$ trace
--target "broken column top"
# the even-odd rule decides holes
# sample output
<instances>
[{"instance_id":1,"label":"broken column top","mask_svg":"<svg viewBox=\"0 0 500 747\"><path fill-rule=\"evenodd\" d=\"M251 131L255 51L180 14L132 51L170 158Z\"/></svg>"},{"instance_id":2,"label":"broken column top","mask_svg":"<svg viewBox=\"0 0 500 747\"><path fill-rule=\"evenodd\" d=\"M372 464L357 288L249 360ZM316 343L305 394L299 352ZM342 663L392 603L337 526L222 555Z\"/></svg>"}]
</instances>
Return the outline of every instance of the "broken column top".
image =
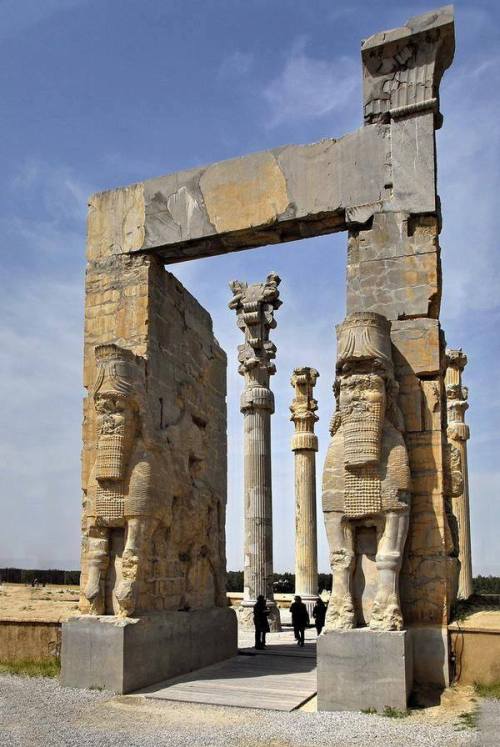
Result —
<instances>
[{"instance_id":1,"label":"broken column top","mask_svg":"<svg viewBox=\"0 0 500 747\"><path fill-rule=\"evenodd\" d=\"M439 83L444 72L452 63L454 52L454 19L453 6L449 5L410 19L403 27L374 34L362 43L364 111L365 124L384 122L419 111L430 110L437 114L436 127L440 127L441 119L439 112Z\"/></svg>"}]
</instances>

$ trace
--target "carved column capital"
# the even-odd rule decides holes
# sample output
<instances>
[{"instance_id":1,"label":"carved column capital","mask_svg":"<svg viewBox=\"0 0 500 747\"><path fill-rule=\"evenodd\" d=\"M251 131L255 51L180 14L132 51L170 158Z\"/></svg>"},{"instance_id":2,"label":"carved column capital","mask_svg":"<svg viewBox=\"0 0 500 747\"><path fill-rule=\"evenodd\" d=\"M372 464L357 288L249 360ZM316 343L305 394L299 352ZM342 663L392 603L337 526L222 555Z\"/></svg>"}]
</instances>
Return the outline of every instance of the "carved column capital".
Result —
<instances>
[{"instance_id":1,"label":"carved column capital","mask_svg":"<svg viewBox=\"0 0 500 747\"><path fill-rule=\"evenodd\" d=\"M447 417L448 423L447 434L450 439L464 441L468 439L470 435L469 428L465 423L465 413L468 408L468 388L462 385L462 374L467 362L467 356L463 353L462 349L452 349L448 348L446 351L446 364L445 385L447 408Z\"/></svg>"},{"instance_id":2,"label":"carved column capital","mask_svg":"<svg viewBox=\"0 0 500 747\"><path fill-rule=\"evenodd\" d=\"M455 47L454 38L453 6L449 5L437 10L409 19L405 26L373 35L362 43L364 110L365 124L388 121L395 118L422 111L433 111L438 115L435 126L440 127L439 102L439 85L443 74L452 61Z\"/></svg>"},{"instance_id":3,"label":"carved column capital","mask_svg":"<svg viewBox=\"0 0 500 747\"><path fill-rule=\"evenodd\" d=\"M234 296L229 303L229 308L235 310L237 315L237 324L245 336L244 344L238 346L239 373L245 377L245 389L241 398L241 412L259 408L274 412L274 397L269 388L269 378L277 371L273 360L276 356L276 347L269 337L269 333L276 325L274 313L282 303L279 297L278 285L281 281L277 273L270 273L263 283L248 284L240 281L234 281L229 284Z\"/></svg>"},{"instance_id":4,"label":"carved column capital","mask_svg":"<svg viewBox=\"0 0 500 747\"><path fill-rule=\"evenodd\" d=\"M318 440L314 432L315 422L319 419L316 413L318 407L317 402L313 397L313 390L319 374L314 368L306 367L294 368L291 380L291 385L295 390L295 397L290 407L291 415L290 419L295 423L295 433L292 439L292 450L306 449L318 451Z\"/></svg>"}]
</instances>

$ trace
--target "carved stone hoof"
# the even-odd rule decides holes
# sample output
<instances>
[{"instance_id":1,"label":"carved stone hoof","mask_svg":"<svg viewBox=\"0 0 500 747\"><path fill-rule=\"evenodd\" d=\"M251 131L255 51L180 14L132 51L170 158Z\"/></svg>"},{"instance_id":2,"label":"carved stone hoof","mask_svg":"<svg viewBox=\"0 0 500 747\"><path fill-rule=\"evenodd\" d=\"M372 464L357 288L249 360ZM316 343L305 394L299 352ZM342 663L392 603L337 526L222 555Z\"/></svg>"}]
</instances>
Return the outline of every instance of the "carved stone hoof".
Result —
<instances>
[{"instance_id":1,"label":"carved stone hoof","mask_svg":"<svg viewBox=\"0 0 500 747\"><path fill-rule=\"evenodd\" d=\"M94 578L93 574L89 578L84 590L84 595L89 602L94 602L99 595L100 591L100 579L97 573Z\"/></svg>"},{"instance_id":2,"label":"carved stone hoof","mask_svg":"<svg viewBox=\"0 0 500 747\"><path fill-rule=\"evenodd\" d=\"M372 610L369 626L371 630L396 631L403 629L403 620L401 610L398 604L394 598L389 598L383 606L375 600Z\"/></svg>"},{"instance_id":3,"label":"carved stone hoof","mask_svg":"<svg viewBox=\"0 0 500 747\"><path fill-rule=\"evenodd\" d=\"M122 580L118 585L115 591L115 597L119 604L121 614L127 616L133 612L135 608L135 583L132 581Z\"/></svg>"},{"instance_id":4,"label":"carved stone hoof","mask_svg":"<svg viewBox=\"0 0 500 747\"><path fill-rule=\"evenodd\" d=\"M334 598L330 600L328 607L325 623L325 631L334 630L346 630L355 628L355 616L351 597L345 598Z\"/></svg>"}]
</instances>

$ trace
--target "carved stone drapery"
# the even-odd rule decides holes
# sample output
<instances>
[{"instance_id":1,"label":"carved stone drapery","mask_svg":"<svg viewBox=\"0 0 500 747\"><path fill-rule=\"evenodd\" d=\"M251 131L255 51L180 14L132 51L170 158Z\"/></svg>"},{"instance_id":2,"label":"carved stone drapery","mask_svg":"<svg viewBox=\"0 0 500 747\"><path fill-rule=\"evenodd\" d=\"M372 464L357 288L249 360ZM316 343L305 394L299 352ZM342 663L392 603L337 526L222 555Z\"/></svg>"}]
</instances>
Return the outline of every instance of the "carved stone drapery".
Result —
<instances>
[{"instance_id":1,"label":"carved stone drapery","mask_svg":"<svg viewBox=\"0 0 500 747\"><path fill-rule=\"evenodd\" d=\"M250 284L234 281L229 285L234 295L228 306L237 312L237 325L245 335L244 343L238 346L239 373L244 376L245 384L241 399L241 411L244 416L244 497L245 529L244 554L244 597L241 609L240 624L253 630L253 606L260 595L264 596L271 610L270 619L271 629L280 630L280 618L278 609L274 603L272 547L273 543L272 522L271 439L271 426L270 417L274 410L274 396L270 389L270 377L276 370L273 361L276 354L276 348L269 338L269 331L276 326L274 312L281 304L278 288L281 279L274 273L270 273L264 283Z\"/></svg>"},{"instance_id":2,"label":"carved stone drapery","mask_svg":"<svg viewBox=\"0 0 500 747\"><path fill-rule=\"evenodd\" d=\"M295 548L295 593L301 596L308 609L310 616L318 593L316 485L316 453L318 449L318 439L314 432L315 423L318 419L316 412L318 403L313 397L313 390L319 375L314 368L303 367L294 369L291 379L291 384L295 391L295 397L290 408L292 414L290 419L294 422L295 430L291 447L294 453L295 471L295 513L296 525Z\"/></svg>"},{"instance_id":3,"label":"carved stone drapery","mask_svg":"<svg viewBox=\"0 0 500 747\"><path fill-rule=\"evenodd\" d=\"M450 476L450 487L452 506L452 512L456 522L456 530L458 542L458 555L460 563L460 568L457 595L459 599L467 599L473 592L471 550L469 494L468 481L467 450L466 442L469 438L469 428L465 421L465 412L468 408L468 389L462 385L462 374L467 362L467 356L459 349L446 349L446 360L447 366L445 378L447 409L447 433L449 445L450 464L449 468Z\"/></svg>"}]
</instances>

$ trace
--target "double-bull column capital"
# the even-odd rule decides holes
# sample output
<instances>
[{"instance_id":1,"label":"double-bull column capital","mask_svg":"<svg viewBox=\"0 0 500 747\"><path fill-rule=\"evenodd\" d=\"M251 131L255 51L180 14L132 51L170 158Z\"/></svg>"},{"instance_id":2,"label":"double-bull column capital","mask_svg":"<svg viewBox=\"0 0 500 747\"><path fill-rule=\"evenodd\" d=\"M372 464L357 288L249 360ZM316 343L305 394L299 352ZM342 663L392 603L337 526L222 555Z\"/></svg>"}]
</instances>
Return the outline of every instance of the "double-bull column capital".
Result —
<instances>
[{"instance_id":1,"label":"double-bull column capital","mask_svg":"<svg viewBox=\"0 0 500 747\"><path fill-rule=\"evenodd\" d=\"M259 595L264 596L271 610L270 621L272 629L280 629L279 611L274 603L273 583L271 443L270 417L274 412L274 396L270 389L270 377L276 370L273 360L276 355L276 347L269 338L270 330L276 326L274 312L281 304L278 288L281 279L274 273L270 273L264 283L248 284L235 280L229 285L234 295L228 306L237 313L237 324L245 336L244 343L238 346L239 373L244 376L245 384L240 403L240 409L244 416L244 502L245 524L244 595L239 622L244 628L253 628L252 609Z\"/></svg>"},{"instance_id":2,"label":"double-bull column capital","mask_svg":"<svg viewBox=\"0 0 500 747\"><path fill-rule=\"evenodd\" d=\"M295 391L295 397L290 407L291 415L290 420L294 421L295 429L291 447L293 451L304 449L318 451L318 439L314 432L314 426L319 417L315 414L318 407L317 402L313 397L313 390L319 374L314 368L306 367L294 368L291 380L291 385Z\"/></svg>"}]
</instances>

